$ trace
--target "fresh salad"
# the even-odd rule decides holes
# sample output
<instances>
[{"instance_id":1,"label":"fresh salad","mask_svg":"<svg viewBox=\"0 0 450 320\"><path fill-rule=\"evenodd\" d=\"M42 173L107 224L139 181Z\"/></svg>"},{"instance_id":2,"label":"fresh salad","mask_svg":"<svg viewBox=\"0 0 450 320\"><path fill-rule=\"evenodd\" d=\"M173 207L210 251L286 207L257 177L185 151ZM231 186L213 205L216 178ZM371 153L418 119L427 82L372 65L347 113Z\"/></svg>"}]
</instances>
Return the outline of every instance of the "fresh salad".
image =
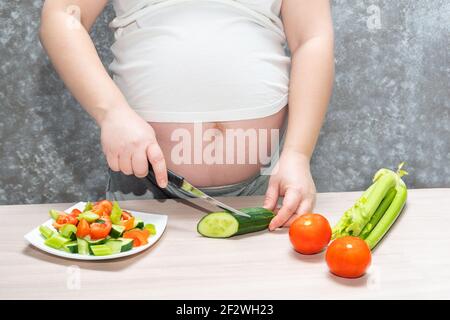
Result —
<instances>
[{"instance_id":1,"label":"fresh salad","mask_svg":"<svg viewBox=\"0 0 450 320\"><path fill-rule=\"evenodd\" d=\"M156 230L154 224L146 224L140 219L136 218L126 211L121 209L118 203L105 200L94 203L88 202L83 210L74 209L69 213L52 209L49 213L54 222L52 223L53 228L42 224L39 228L41 234L45 239L45 245L57 249L76 254L87 255L102 256L111 255L131 250L134 247L139 247L148 243L148 238L156 234Z\"/></svg>"}]
</instances>

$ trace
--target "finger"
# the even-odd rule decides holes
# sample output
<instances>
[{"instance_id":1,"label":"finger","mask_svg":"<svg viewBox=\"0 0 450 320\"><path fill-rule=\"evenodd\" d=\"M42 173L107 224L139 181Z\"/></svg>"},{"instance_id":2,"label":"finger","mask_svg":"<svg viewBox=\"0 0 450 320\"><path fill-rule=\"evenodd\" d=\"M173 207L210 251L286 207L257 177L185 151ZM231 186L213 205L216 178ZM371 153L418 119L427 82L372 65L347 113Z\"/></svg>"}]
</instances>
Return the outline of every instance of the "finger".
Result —
<instances>
[{"instance_id":1,"label":"finger","mask_svg":"<svg viewBox=\"0 0 450 320\"><path fill-rule=\"evenodd\" d=\"M131 153L125 152L123 152L119 154L118 158L120 171L124 173L126 175L132 175L133 173L131 161Z\"/></svg>"},{"instance_id":2,"label":"finger","mask_svg":"<svg viewBox=\"0 0 450 320\"><path fill-rule=\"evenodd\" d=\"M153 141L147 148L147 157L151 164L153 169L158 186L162 188L167 188L167 169L165 161L164 156L161 149L157 143Z\"/></svg>"},{"instance_id":3,"label":"finger","mask_svg":"<svg viewBox=\"0 0 450 320\"><path fill-rule=\"evenodd\" d=\"M276 207L278 202L279 194L279 183L271 179L269 182L268 188L265 195L265 198L263 207L269 210L273 211Z\"/></svg>"},{"instance_id":4,"label":"finger","mask_svg":"<svg viewBox=\"0 0 450 320\"><path fill-rule=\"evenodd\" d=\"M116 172L120 171L118 156L108 153L106 156L106 158L108 165L112 171Z\"/></svg>"},{"instance_id":5,"label":"finger","mask_svg":"<svg viewBox=\"0 0 450 320\"><path fill-rule=\"evenodd\" d=\"M312 200L307 198L302 201L301 201L300 205L296 211L296 213L290 217L288 221L283 225L283 227L287 227L291 225L293 221L302 215L307 213L311 213L313 208L313 202Z\"/></svg>"},{"instance_id":6,"label":"finger","mask_svg":"<svg viewBox=\"0 0 450 320\"><path fill-rule=\"evenodd\" d=\"M285 193L282 205L276 216L272 220L269 226L269 229L272 230L282 226L296 211L300 203L301 199L301 195L299 189L289 188Z\"/></svg>"},{"instance_id":7,"label":"finger","mask_svg":"<svg viewBox=\"0 0 450 320\"><path fill-rule=\"evenodd\" d=\"M132 168L134 173L136 177L142 178L148 175L148 164L146 151L145 149L141 149L137 151L132 155Z\"/></svg>"},{"instance_id":8,"label":"finger","mask_svg":"<svg viewBox=\"0 0 450 320\"><path fill-rule=\"evenodd\" d=\"M297 212L300 216L301 215L308 213L312 213L314 204L312 203L314 202L313 199L309 198L305 198L300 204L300 205L297 210Z\"/></svg>"}]
</instances>

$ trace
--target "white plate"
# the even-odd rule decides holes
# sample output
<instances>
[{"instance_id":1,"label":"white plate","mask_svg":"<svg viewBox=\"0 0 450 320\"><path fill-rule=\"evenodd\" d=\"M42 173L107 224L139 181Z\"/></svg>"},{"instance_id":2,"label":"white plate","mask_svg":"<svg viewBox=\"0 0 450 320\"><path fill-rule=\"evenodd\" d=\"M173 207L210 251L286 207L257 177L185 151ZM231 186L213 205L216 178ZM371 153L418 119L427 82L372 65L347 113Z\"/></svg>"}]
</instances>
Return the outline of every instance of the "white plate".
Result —
<instances>
[{"instance_id":1,"label":"white plate","mask_svg":"<svg viewBox=\"0 0 450 320\"><path fill-rule=\"evenodd\" d=\"M67 252L49 247L44 244L45 238L39 233L39 225L24 236L28 242L41 250L54 255L66 258L80 260L106 260L119 258L135 254L143 251L147 249L155 243L156 243L163 233L166 227L168 218L166 215L154 214L125 210L134 216L143 220L145 224L150 223L155 225L156 231L156 235L150 236L148 240L148 244L134 248L128 251L106 256L81 255ZM83 202L80 202L65 210L65 212L70 213L75 208L82 211L87 203ZM53 221L54 220L50 219L42 224L49 227L53 230L55 230L52 225Z\"/></svg>"}]
</instances>

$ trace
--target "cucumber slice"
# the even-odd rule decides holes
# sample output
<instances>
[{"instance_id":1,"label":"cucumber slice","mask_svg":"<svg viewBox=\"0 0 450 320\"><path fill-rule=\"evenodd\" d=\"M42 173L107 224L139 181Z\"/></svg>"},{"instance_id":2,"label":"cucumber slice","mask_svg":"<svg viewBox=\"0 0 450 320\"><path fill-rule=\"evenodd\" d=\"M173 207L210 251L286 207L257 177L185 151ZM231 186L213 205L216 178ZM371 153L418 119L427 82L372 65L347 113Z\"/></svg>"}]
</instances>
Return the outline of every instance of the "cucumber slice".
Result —
<instances>
[{"instance_id":1,"label":"cucumber slice","mask_svg":"<svg viewBox=\"0 0 450 320\"><path fill-rule=\"evenodd\" d=\"M54 235L46 240L45 240L44 244L50 247L57 249L61 249L66 243L70 242L70 240L66 238L59 235L60 234L55 233Z\"/></svg>"},{"instance_id":2,"label":"cucumber slice","mask_svg":"<svg viewBox=\"0 0 450 320\"><path fill-rule=\"evenodd\" d=\"M87 242L89 246L96 245L105 244L107 239L105 238L101 238L103 239L93 240L89 239L85 239Z\"/></svg>"},{"instance_id":3,"label":"cucumber slice","mask_svg":"<svg viewBox=\"0 0 450 320\"><path fill-rule=\"evenodd\" d=\"M80 214L78 217L79 220L84 219L88 222L91 223L99 219L99 215L96 214L91 211L87 211Z\"/></svg>"},{"instance_id":4,"label":"cucumber slice","mask_svg":"<svg viewBox=\"0 0 450 320\"><path fill-rule=\"evenodd\" d=\"M112 225L111 231L110 232L110 236L113 238L117 238L121 237L124 231L125 231L125 227L123 226L116 225Z\"/></svg>"},{"instance_id":5,"label":"cucumber slice","mask_svg":"<svg viewBox=\"0 0 450 320\"><path fill-rule=\"evenodd\" d=\"M144 228L144 224L143 220L136 218L135 217L134 224L133 228L137 228L142 229Z\"/></svg>"},{"instance_id":6,"label":"cucumber slice","mask_svg":"<svg viewBox=\"0 0 450 320\"><path fill-rule=\"evenodd\" d=\"M68 243L64 245L63 244L63 248L66 252L73 253L78 253L78 245L77 241L73 241Z\"/></svg>"},{"instance_id":7,"label":"cucumber slice","mask_svg":"<svg viewBox=\"0 0 450 320\"><path fill-rule=\"evenodd\" d=\"M239 216L229 212L217 212L211 213L203 217L197 225L197 229L200 234L206 237L215 238L228 238L234 236L260 231L266 229L274 216L272 211L262 208L244 208L239 210L250 215L250 217Z\"/></svg>"},{"instance_id":8,"label":"cucumber slice","mask_svg":"<svg viewBox=\"0 0 450 320\"><path fill-rule=\"evenodd\" d=\"M133 247L133 239L122 238L118 239L122 242L121 251L121 252L125 252L131 250Z\"/></svg>"},{"instance_id":9,"label":"cucumber slice","mask_svg":"<svg viewBox=\"0 0 450 320\"><path fill-rule=\"evenodd\" d=\"M102 245L94 245L90 247L90 248L92 252L95 256L103 256L110 255L113 253L110 247L104 244L100 244Z\"/></svg>"},{"instance_id":10,"label":"cucumber slice","mask_svg":"<svg viewBox=\"0 0 450 320\"><path fill-rule=\"evenodd\" d=\"M44 225L41 225L39 228L39 230L42 236L46 239L47 239L53 236L55 232L51 229L48 227Z\"/></svg>"},{"instance_id":11,"label":"cucumber slice","mask_svg":"<svg viewBox=\"0 0 450 320\"><path fill-rule=\"evenodd\" d=\"M78 238L77 241L78 249L78 253L82 255L89 255L90 253L89 249L89 245L87 241L83 239Z\"/></svg>"},{"instance_id":12,"label":"cucumber slice","mask_svg":"<svg viewBox=\"0 0 450 320\"><path fill-rule=\"evenodd\" d=\"M145 229L149 231L150 235L156 235L157 231L156 232L156 227L152 224L146 224L144 227Z\"/></svg>"},{"instance_id":13,"label":"cucumber slice","mask_svg":"<svg viewBox=\"0 0 450 320\"><path fill-rule=\"evenodd\" d=\"M60 235L68 239L75 240L76 240L76 236L77 228L75 225L70 224L66 224L62 226L60 230Z\"/></svg>"},{"instance_id":14,"label":"cucumber slice","mask_svg":"<svg viewBox=\"0 0 450 320\"><path fill-rule=\"evenodd\" d=\"M122 241L120 240L109 240L104 244L110 248L113 254L120 253L121 251L122 245Z\"/></svg>"}]
</instances>

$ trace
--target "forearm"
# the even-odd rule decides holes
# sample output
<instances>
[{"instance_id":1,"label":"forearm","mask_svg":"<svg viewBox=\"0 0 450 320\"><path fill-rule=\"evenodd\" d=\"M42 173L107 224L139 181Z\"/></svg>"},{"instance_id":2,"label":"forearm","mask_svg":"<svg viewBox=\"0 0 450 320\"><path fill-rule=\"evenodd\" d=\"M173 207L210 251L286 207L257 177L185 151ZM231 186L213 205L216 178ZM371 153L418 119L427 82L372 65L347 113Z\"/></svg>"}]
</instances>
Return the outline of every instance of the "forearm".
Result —
<instances>
[{"instance_id":1,"label":"forearm","mask_svg":"<svg viewBox=\"0 0 450 320\"><path fill-rule=\"evenodd\" d=\"M86 29L81 24L75 27L68 24L69 19L74 19L70 15L63 10L52 10L51 12L43 13L40 35L41 41L47 52L56 70L74 96L90 115L100 124L106 113L106 112L112 108L127 106L126 102L124 97L105 69L99 57L92 41Z\"/></svg>"},{"instance_id":2,"label":"forearm","mask_svg":"<svg viewBox=\"0 0 450 320\"><path fill-rule=\"evenodd\" d=\"M314 150L327 109L332 90L334 75L333 39L331 35L321 36L313 37L302 44L292 53L292 61L289 94L289 112L288 125L284 147L285 151L294 151L304 156L309 160Z\"/></svg>"}]
</instances>

